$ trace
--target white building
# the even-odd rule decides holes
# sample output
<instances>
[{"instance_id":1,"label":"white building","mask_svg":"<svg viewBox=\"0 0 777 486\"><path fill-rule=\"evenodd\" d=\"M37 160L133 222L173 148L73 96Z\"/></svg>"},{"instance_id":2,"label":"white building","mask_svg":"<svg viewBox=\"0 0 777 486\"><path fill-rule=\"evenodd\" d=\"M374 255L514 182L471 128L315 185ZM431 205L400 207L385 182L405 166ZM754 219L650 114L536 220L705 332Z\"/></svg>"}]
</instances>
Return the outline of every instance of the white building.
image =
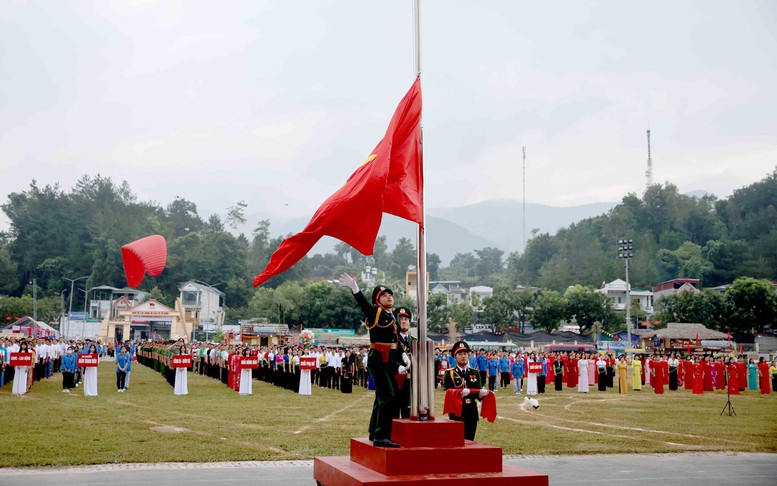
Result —
<instances>
[{"instance_id":1,"label":"white building","mask_svg":"<svg viewBox=\"0 0 777 486\"><path fill-rule=\"evenodd\" d=\"M626 292L627 294L627 285L625 281L621 279L617 279L609 283L603 283L601 288L595 291L603 294L613 301L615 309L622 311L626 309L627 301ZM630 288L630 295L632 300L638 299L640 307L646 314L650 315L654 314L653 303L653 291L635 288Z\"/></svg>"},{"instance_id":2,"label":"white building","mask_svg":"<svg viewBox=\"0 0 777 486\"><path fill-rule=\"evenodd\" d=\"M216 288L210 285L195 281L188 281L179 288L181 302L187 313L191 314L195 328L205 330L212 332L223 327L225 315L225 310L223 306L225 301L225 294Z\"/></svg>"}]
</instances>

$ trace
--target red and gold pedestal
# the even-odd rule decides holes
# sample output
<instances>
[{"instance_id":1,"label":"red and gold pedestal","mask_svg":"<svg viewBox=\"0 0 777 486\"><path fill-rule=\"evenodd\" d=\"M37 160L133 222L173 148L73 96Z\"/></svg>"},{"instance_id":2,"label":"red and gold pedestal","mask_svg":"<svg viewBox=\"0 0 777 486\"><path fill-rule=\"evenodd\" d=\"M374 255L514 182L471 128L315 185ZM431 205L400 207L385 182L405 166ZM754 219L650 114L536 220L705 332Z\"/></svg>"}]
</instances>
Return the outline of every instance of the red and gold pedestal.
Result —
<instances>
[{"instance_id":1,"label":"red and gold pedestal","mask_svg":"<svg viewBox=\"0 0 777 486\"><path fill-rule=\"evenodd\" d=\"M416 486L433 484L460 485L482 485L485 479L489 486L515 485L526 486L548 486L548 476L522 468L502 463L502 448L471 441L464 440L464 423L443 419L425 422L409 419L394 419L391 439L403 446L399 448L376 448L368 439L351 439L350 456L328 457L318 457L314 459L314 478L320 486L392 485L401 483L405 486Z\"/></svg>"}]
</instances>

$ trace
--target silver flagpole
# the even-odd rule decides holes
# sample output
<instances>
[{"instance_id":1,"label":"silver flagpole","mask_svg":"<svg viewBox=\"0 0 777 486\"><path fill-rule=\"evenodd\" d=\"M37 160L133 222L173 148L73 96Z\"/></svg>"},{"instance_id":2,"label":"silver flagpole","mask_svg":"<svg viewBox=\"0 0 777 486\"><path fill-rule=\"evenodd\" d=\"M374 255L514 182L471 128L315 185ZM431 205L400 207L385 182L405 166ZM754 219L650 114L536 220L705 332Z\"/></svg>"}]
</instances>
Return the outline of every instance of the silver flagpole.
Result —
<instances>
[{"instance_id":1,"label":"silver flagpole","mask_svg":"<svg viewBox=\"0 0 777 486\"><path fill-rule=\"evenodd\" d=\"M429 355L427 343L427 274L425 226L425 190L422 203L423 213L423 225L419 225L417 246L418 250L417 281L418 325L418 344L417 348L418 362L418 367L410 372L414 373L412 381L418 391L412 395L417 398L416 407L411 408L417 408L419 420L428 420L433 414L431 402L433 398L433 383L429 383ZM420 0L414 0L414 66L416 75L420 78L421 73L420 58ZM422 120L419 128L421 132L421 145L420 152L423 156L423 125ZM418 170L424 170L420 166Z\"/></svg>"}]
</instances>

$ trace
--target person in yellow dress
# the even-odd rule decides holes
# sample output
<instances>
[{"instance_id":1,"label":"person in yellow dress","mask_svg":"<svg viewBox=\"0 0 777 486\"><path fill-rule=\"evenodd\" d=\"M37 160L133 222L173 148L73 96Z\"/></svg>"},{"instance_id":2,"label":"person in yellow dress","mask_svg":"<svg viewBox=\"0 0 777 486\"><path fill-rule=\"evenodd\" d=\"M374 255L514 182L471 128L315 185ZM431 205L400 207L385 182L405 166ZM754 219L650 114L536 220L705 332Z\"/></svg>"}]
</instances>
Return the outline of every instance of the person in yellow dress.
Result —
<instances>
[{"instance_id":1,"label":"person in yellow dress","mask_svg":"<svg viewBox=\"0 0 777 486\"><path fill-rule=\"evenodd\" d=\"M628 393L628 366L625 355L621 355L619 359L618 358L617 368L619 387L619 393L624 394Z\"/></svg>"},{"instance_id":2,"label":"person in yellow dress","mask_svg":"<svg viewBox=\"0 0 777 486\"><path fill-rule=\"evenodd\" d=\"M642 364L639 358L635 356L631 360L633 372L632 377L632 386L633 390L638 391L642 391L641 372L642 368Z\"/></svg>"}]
</instances>

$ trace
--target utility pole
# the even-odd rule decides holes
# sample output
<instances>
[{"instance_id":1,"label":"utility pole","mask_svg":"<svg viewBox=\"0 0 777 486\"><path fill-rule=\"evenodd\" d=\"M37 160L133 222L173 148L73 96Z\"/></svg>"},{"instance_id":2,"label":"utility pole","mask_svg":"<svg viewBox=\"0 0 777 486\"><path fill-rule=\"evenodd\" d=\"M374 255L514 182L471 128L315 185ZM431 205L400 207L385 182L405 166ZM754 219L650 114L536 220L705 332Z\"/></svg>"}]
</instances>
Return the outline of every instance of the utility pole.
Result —
<instances>
[{"instance_id":1,"label":"utility pole","mask_svg":"<svg viewBox=\"0 0 777 486\"><path fill-rule=\"evenodd\" d=\"M618 241L618 257L625 261L626 296L626 324L628 340L628 346L632 347L631 328L631 317L630 309L631 303L630 294L629 271L629 262L633 255L633 240L629 239L622 239Z\"/></svg>"},{"instance_id":2,"label":"utility pole","mask_svg":"<svg viewBox=\"0 0 777 486\"><path fill-rule=\"evenodd\" d=\"M647 181L647 185L646 189L648 189L652 186L653 182L653 171L651 154L650 137L650 131L648 128L647 133L647 145L648 153L647 164L646 177Z\"/></svg>"},{"instance_id":3,"label":"utility pole","mask_svg":"<svg viewBox=\"0 0 777 486\"><path fill-rule=\"evenodd\" d=\"M84 276L74 279L63 277L63 279L71 282L71 287L70 292L68 312L68 324L67 328L68 331L67 336L69 337L70 326L72 309L73 298L74 286L75 281L88 278L90 276ZM86 318L86 316L83 317Z\"/></svg>"},{"instance_id":4,"label":"utility pole","mask_svg":"<svg viewBox=\"0 0 777 486\"><path fill-rule=\"evenodd\" d=\"M523 213L523 254L526 250L526 146L522 146L523 158Z\"/></svg>"}]
</instances>

